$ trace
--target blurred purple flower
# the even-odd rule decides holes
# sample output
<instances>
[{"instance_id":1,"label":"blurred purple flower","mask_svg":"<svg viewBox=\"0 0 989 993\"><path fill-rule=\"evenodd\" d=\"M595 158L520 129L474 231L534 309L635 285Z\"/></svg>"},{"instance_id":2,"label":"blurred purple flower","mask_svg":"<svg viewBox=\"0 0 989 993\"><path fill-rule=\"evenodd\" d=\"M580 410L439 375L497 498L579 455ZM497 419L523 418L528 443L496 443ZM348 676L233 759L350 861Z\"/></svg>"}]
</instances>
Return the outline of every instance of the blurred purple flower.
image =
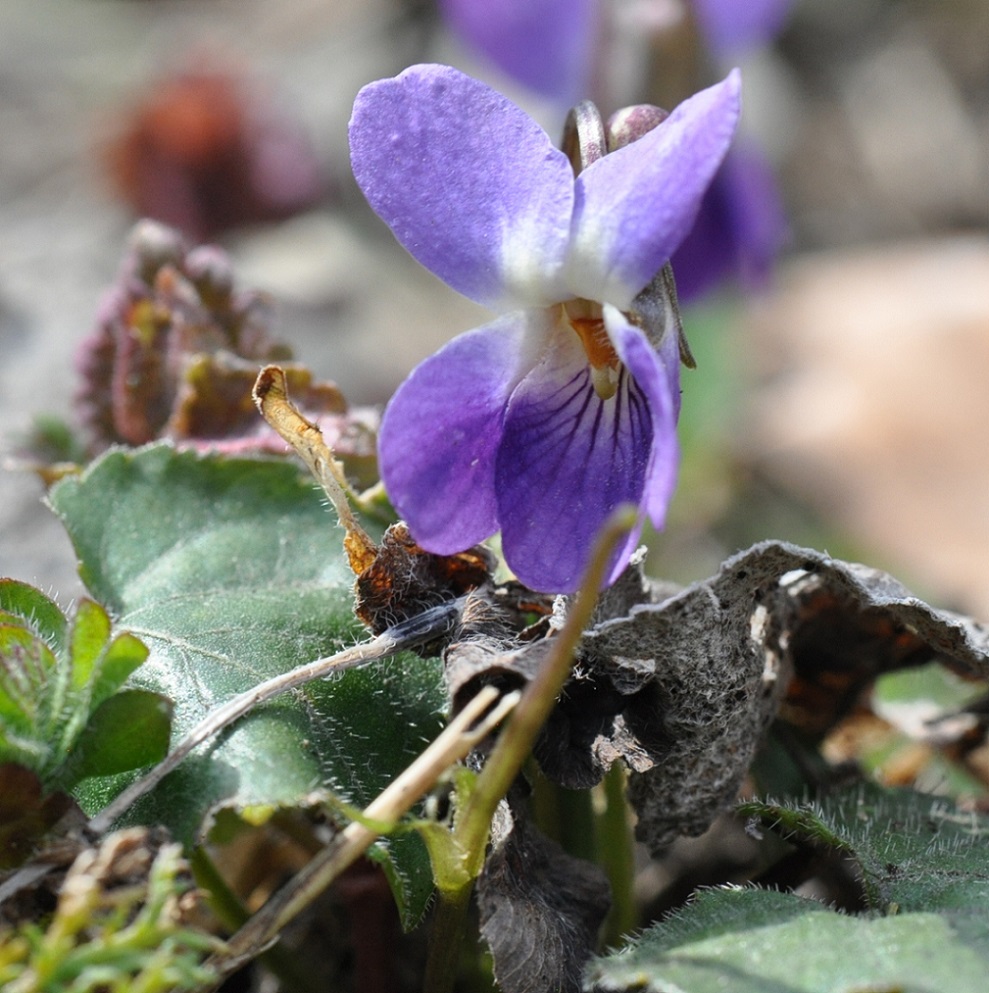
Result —
<instances>
[{"instance_id":1,"label":"blurred purple flower","mask_svg":"<svg viewBox=\"0 0 989 993\"><path fill-rule=\"evenodd\" d=\"M590 95L594 65L609 34L605 20L609 10L606 2L594 0L440 0L444 16L457 35L506 74L541 95L568 106ZM692 301L734 276L749 290L766 283L786 235L785 211L769 164L758 149L750 146L743 152L736 147L729 153L701 205L696 224L672 259L680 301ZM718 60L758 47L779 32L793 0L689 0L703 45ZM672 0L640 0L633 13L647 33L652 25L669 23Z\"/></svg>"},{"instance_id":2,"label":"blurred purple flower","mask_svg":"<svg viewBox=\"0 0 989 993\"><path fill-rule=\"evenodd\" d=\"M725 58L753 48L772 39L780 30L793 0L690 0L696 19L707 46L716 57Z\"/></svg>"},{"instance_id":3,"label":"blurred purple flower","mask_svg":"<svg viewBox=\"0 0 989 993\"><path fill-rule=\"evenodd\" d=\"M568 593L578 584L591 541L615 506L630 501L660 527L674 486L677 457L675 425L679 407L678 339L672 301L646 291L692 225L701 197L725 154L738 119L740 81L737 73L686 101L661 125L634 143L599 158L576 176L569 160L529 116L494 90L449 67L426 65L371 84L358 93L349 132L354 175L371 205L415 258L460 293L506 314L458 337L418 366L396 393L384 414L379 443L380 470L391 499L424 549L442 554L458 552L501 530L505 559L522 581L535 590ZM609 580L622 571L637 541L641 525L615 556Z\"/></svg>"},{"instance_id":4,"label":"blurred purple flower","mask_svg":"<svg viewBox=\"0 0 989 993\"><path fill-rule=\"evenodd\" d=\"M568 106L589 95L594 61L609 34L608 17L617 18L620 10L607 0L439 0L446 24L464 41L509 76L538 93ZM751 49L772 39L779 31L794 0L679 0L684 10L691 8L706 49L717 58L725 58ZM623 16L647 33L661 25L672 25L678 20L676 0L638 0Z\"/></svg>"},{"instance_id":5,"label":"blurred purple flower","mask_svg":"<svg viewBox=\"0 0 989 993\"><path fill-rule=\"evenodd\" d=\"M569 106L588 96L587 85L598 33L599 0L440 0L440 6L447 22L457 34L512 78L545 97L560 101L563 106Z\"/></svg>"},{"instance_id":6,"label":"blurred purple flower","mask_svg":"<svg viewBox=\"0 0 989 993\"><path fill-rule=\"evenodd\" d=\"M744 288L751 290L764 287L768 281L787 230L786 216L771 166L758 148L751 144L736 143L727 156L704 197L694 225L672 258L678 296L682 302L690 302L715 289L731 276L736 277Z\"/></svg>"}]
</instances>

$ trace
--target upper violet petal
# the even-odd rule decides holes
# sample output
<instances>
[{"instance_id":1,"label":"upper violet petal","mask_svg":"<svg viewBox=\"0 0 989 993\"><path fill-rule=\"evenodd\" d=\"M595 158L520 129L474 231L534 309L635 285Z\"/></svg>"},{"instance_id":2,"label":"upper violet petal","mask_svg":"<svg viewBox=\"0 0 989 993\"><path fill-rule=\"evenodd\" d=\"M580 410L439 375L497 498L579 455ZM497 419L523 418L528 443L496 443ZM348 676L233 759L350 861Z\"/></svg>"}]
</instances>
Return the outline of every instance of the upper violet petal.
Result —
<instances>
[{"instance_id":1,"label":"upper violet petal","mask_svg":"<svg viewBox=\"0 0 989 993\"><path fill-rule=\"evenodd\" d=\"M544 311L534 310L506 315L487 325L460 335L417 366L396 392L385 411L379 435L379 459L381 476L393 505L409 525L413 537L424 549L440 554L457 553L492 535L498 528L494 478L496 453L502 437L502 420L510 393L535 360L548 337L548 318Z\"/></svg>"},{"instance_id":2,"label":"upper violet petal","mask_svg":"<svg viewBox=\"0 0 989 993\"><path fill-rule=\"evenodd\" d=\"M567 296L561 279L573 202L573 175L566 157L526 113L491 88L445 65L418 65L395 77L368 84L357 95L349 130L353 174L372 207L390 227L399 241L419 262L464 295L494 309L555 303Z\"/></svg>"},{"instance_id":3,"label":"upper violet petal","mask_svg":"<svg viewBox=\"0 0 989 993\"><path fill-rule=\"evenodd\" d=\"M778 33L794 0L692 0L696 18L706 42L716 56L724 57L745 51L771 39Z\"/></svg>"},{"instance_id":4,"label":"upper violet petal","mask_svg":"<svg viewBox=\"0 0 989 993\"><path fill-rule=\"evenodd\" d=\"M566 105L575 103L587 96L598 14L599 0L441 0L440 6L450 27L468 44L485 56L508 76L544 96Z\"/></svg>"},{"instance_id":5,"label":"upper violet petal","mask_svg":"<svg viewBox=\"0 0 989 993\"><path fill-rule=\"evenodd\" d=\"M605 325L618 354L646 399L651 418L652 439L649 463L646 473L641 504L656 528L663 528L667 509L675 488L679 458L679 448L676 435L676 426L679 410L679 376L680 364L679 345L675 334L668 332L660 343L658 351L651 345L641 330L630 324L623 314L614 307L606 306L604 310Z\"/></svg>"},{"instance_id":6,"label":"upper violet petal","mask_svg":"<svg viewBox=\"0 0 989 993\"><path fill-rule=\"evenodd\" d=\"M604 401L594 390L585 352L571 328L560 326L539 364L521 381L510 399L494 473L504 558L517 577L530 588L545 592L573 592L580 583L594 539L613 510L624 503L641 505L650 459L653 423L646 396L624 368L620 373L616 395ZM622 570L635 543L638 531L612 560L610 581Z\"/></svg>"},{"instance_id":7,"label":"upper violet petal","mask_svg":"<svg viewBox=\"0 0 989 993\"><path fill-rule=\"evenodd\" d=\"M599 159L578 175L570 250L566 267L567 284L576 295L605 302L625 309L668 260L691 228L704 194L728 150L740 113L740 74L734 69L724 81L700 92L679 105L665 121L638 140Z\"/></svg>"}]
</instances>

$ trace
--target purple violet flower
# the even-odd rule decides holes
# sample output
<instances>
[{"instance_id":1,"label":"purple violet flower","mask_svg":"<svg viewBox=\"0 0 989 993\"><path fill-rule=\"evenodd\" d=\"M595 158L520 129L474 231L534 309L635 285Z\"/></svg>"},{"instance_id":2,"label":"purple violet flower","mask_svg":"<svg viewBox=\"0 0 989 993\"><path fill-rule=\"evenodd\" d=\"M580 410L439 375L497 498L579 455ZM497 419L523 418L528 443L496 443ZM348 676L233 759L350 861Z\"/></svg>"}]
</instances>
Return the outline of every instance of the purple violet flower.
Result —
<instances>
[{"instance_id":1,"label":"purple violet flower","mask_svg":"<svg viewBox=\"0 0 989 993\"><path fill-rule=\"evenodd\" d=\"M390 497L422 547L439 554L459 552L501 530L504 558L521 581L537 591L569 592L577 588L591 542L612 509L632 502L660 528L675 482L677 452L675 425L679 407L679 347L673 300L647 291L691 226L703 193L728 149L739 116L739 73L683 102L663 123L633 143L595 160L575 177L570 161L526 113L489 87L447 66L422 65L364 87L357 97L349 130L353 171L368 201L414 258L458 291L504 315L456 338L418 366L396 392L384 414L379 441L380 470ZM637 543L641 522L612 562L610 581L617 577Z\"/></svg>"}]
</instances>

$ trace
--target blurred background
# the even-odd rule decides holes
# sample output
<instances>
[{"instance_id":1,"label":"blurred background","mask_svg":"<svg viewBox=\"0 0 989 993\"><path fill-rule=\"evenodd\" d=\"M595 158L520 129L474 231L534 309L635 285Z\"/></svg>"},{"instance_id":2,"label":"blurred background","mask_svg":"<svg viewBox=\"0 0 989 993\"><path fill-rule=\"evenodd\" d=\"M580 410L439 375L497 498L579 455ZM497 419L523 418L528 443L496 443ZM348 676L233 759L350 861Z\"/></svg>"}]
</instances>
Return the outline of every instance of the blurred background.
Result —
<instances>
[{"instance_id":1,"label":"blurred background","mask_svg":"<svg viewBox=\"0 0 989 993\"><path fill-rule=\"evenodd\" d=\"M989 5L979 0L778 0L754 34L731 22L732 5L707 0L600 0L573 79L609 113L628 102L675 103L738 64L743 67L745 114L734 170L722 183L696 243L676 264L686 328L699 368L684 375L682 481L665 535L650 539L656 573L685 582L709 574L726 555L764 537L787 538L890 570L924 598L989 618ZM145 215L179 226L191 241L216 241L230 253L240 286L266 291L274 301L274 332L318 377L335 380L354 404L382 404L415 363L488 315L411 262L363 202L349 172L346 126L354 96L362 84L422 61L449 62L485 79L531 111L555 137L561 130L566 98L501 56L525 46L488 37L469 16L470 3L375 0L4 0L0 12L0 430L8 466L37 414L69 417L77 380L74 352L92 328L103 289L113 281L133 221ZM43 487L33 473L0 471L0 572L54 591L64 604L80 590L68 541L42 501ZM548 60L565 27L522 25ZM527 6L505 0L506 13Z\"/></svg>"}]
</instances>

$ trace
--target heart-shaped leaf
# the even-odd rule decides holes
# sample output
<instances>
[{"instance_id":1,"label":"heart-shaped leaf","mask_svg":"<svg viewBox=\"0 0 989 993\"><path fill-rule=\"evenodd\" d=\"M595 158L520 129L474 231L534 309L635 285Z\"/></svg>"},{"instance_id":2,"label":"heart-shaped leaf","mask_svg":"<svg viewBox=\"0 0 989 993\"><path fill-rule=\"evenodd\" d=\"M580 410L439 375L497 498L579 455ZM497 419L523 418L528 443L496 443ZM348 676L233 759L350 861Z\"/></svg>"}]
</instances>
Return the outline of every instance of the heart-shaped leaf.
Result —
<instances>
[{"instance_id":1,"label":"heart-shaped leaf","mask_svg":"<svg viewBox=\"0 0 989 993\"><path fill-rule=\"evenodd\" d=\"M290 463L202 456L160 444L138 450L108 452L78 477L66 479L52 491L51 502L65 524L80 559L80 573L92 593L150 648L151 655L131 683L167 696L175 703L175 741L223 702L273 676L354 643L366 634L353 615L353 578L343 554L343 537L313 486ZM133 811L133 818L165 824L187 841L199 832L208 813L224 805L259 811L317 801L330 789L353 804L364 805L407 764L439 729L444 702L439 663L408 655L311 684L258 708L188 759ZM429 867L420 843L404 844L396 875L403 880L407 923L421 914L428 889L420 877ZM92 811L104 805L125 783L117 777L81 784L82 804Z\"/></svg>"}]
</instances>

